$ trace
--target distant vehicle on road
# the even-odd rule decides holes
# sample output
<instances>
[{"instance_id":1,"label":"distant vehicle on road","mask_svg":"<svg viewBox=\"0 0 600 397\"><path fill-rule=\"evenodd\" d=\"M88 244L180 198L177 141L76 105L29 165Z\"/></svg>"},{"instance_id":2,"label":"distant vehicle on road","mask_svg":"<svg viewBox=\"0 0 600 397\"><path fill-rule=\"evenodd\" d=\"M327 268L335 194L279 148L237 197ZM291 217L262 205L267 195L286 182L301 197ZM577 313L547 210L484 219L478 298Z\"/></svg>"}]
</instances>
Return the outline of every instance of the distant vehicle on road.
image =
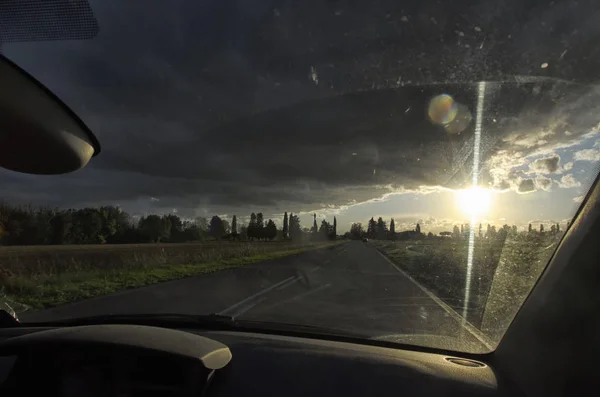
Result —
<instances>
[{"instance_id":1,"label":"distant vehicle on road","mask_svg":"<svg viewBox=\"0 0 600 397\"><path fill-rule=\"evenodd\" d=\"M364 243L368 242L368 239L367 238L363 238L363 242L366 242Z\"/></svg>"}]
</instances>

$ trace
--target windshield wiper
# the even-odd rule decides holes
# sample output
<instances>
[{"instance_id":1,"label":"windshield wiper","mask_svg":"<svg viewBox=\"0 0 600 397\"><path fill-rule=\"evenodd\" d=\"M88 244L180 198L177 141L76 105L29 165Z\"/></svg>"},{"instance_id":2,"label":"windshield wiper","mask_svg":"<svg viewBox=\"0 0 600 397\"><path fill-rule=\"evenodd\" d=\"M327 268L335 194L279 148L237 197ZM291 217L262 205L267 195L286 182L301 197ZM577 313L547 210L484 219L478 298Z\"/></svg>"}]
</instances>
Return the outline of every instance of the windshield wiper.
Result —
<instances>
[{"instance_id":1,"label":"windshield wiper","mask_svg":"<svg viewBox=\"0 0 600 397\"><path fill-rule=\"evenodd\" d=\"M144 325L171 327L169 326L183 327L188 326L202 328L220 328L225 326L230 327L236 323L233 317L218 314L200 315L194 315L174 313L147 314L142 313L137 314L115 314L73 318L54 321L36 322L28 322L23 325L30 326L73 326L90 325L113 324L121 324Z\"/></svg>"},{"instance_id":2,"label":"windshield wiper","mask_svg":"<svg viewBox=\"0 0 600 397\"><path fill-rule=\"evenodd\" d=\"M159 314L121 314L103 315L66 319L54 321L21 323L21 325L39 327L66 326L101 325L106 324L122 324L156 326L170 328L185 328L215 330L228 330L277 334L310 335L322 335L350 337L368 339L371 335L362 334L341 330L309 325L249 320L240 320L233 317L214 313L206 315L196 315L173 313Z\"/></svg>"}]
</instances>

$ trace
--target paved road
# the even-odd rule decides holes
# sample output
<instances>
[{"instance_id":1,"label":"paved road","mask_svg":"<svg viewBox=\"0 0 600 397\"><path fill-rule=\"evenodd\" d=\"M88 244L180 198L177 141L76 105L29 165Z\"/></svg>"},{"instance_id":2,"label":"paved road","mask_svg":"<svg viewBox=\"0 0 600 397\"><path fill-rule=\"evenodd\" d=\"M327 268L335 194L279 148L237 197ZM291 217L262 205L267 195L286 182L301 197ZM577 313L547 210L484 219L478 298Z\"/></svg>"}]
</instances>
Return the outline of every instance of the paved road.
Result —
<instances>
[{"instance_id":1,"label":"paved road","mask_svg":"<svg viewBox=\"0 0 600 397\"><path fill-rule=\"evenodd\" d=\"M22 321L34 321L105 314L144 313L176 313L197 314L220 313L235 316L236 318L310 325L367 334L377 338L401 342L434 345L439 347L456 348L456 341L481 350L481 342L463 327L457 314L442 303L432 294L420 286L367 243L354 241L329 249L305 253L300 255L160 284L93 299L21 316Z\"/></svg>"}]
</instances>

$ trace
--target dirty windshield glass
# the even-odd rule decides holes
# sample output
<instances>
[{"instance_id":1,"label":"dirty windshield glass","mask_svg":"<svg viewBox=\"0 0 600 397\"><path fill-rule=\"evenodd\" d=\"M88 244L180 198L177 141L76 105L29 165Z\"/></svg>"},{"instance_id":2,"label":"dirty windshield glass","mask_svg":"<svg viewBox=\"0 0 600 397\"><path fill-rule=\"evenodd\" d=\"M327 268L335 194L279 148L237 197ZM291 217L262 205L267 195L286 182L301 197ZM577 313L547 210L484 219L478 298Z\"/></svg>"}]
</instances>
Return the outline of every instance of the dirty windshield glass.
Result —
<instances>
[{"instance_id":1,"label":"dirty windshield glass","mask_svg":"<svg viewBox=\"0 0 600 397\"><path fill-rule=\"evenodd\" d=\"M0 7L0 52L52 90L90 127L102 145L102 153L81 171L57 176L32 176L0 169L0 281L3 305L17 313L23 323L112 314L169 313L198 314L218 313L242 320L315 327L315 332L346 333L368 339L481 353L495 348L550 259L597 174L600 157L600 100L599 15L594 2L452 1L212 1L49 1L4 2Z\"/></svg>"}]
</instances>

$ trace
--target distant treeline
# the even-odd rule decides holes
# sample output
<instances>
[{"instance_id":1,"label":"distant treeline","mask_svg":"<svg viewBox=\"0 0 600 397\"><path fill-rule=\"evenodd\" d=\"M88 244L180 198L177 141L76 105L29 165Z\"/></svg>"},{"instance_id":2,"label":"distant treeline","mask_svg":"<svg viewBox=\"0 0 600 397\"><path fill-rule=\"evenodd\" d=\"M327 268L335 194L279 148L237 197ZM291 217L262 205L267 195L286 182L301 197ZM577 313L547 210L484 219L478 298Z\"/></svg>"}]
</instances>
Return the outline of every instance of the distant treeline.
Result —
<instances>
[{"instance_id":1,"label":"distant treeline","mask_svg":"<svg viewBox=\"0 0 600 397\"><path fill-rule=\"evenodd\" d=\"M297 241L334 239L336 235L336 219L332 225L323 220L319 230L316 226L316 214L313 229L301 228L299 216L285 213L282 224L282 228L278 228L272 219L265 220L262 213L252 213L248 224L238 224L237 215L232 215L231 222L216 215L209 219L201 217L191 220L182 218L175 214L161 215L149 215L139 218L133 217L118 207L110 206L95 208L69 209L65 210L30 206L14 206L0 203L0 245L32 245L145 243L154 242L188 242L212 240L292 240Z\"/></svg>"},{"instance_id":2,"label":"distant treeline","mask_svg":"<svg viewBox=\"0 0 600 397\"><path fill-rule=\"evenodd\" d=\"M388 227L386 222L380 216L376 222L373 217L368 221L366 231L361 223L352 223L350 231L345 234L345 238L356 239L361 239L366 238L382 240L404 240L442 238L467 239L471 234L471 225L467 223L459 225L454 225L452 231L443 231L437 236L430 232L426 234L422 233L420 224L416 223L415 229L396 232L394 218L391 219ZM515 225L510 226L506 224L497 229L496 226L487 224L485 231L481 222L474 231L477 238L484 239L493 239L504 240L508 237L513 237L519 234L517 226ZM546 230L544 224L539 224L539 231L534 229L530 223L527 232L521 232L527 234L548 234L552 235L561 233L561 229L559 223L551 223Z\"/></svg>"},{"instance_id":3,"label":"distant treeline","mask_svg":"<svg viewBox=\"0 0 600 397\"><path fill-rule=\"evenodd\" d=\"M133 217L118 207L110 206L66 210L29 206L14 206L0 203L0 245L112 244L162 242L188 242L214 240L232 240L269 241L273 240L318 241L337 238L337 221L334 216L332 224L324 219L318 225L315 213L312 228L302 227L298 215L285 213L279 229L272 219L265 220L262 213L251 213L248 224L238 224L236 215L232 215L231 222L216 215L209 218L183 219L176 214L160 215L149 215L139 218ZM444 231L435 236L430 232L426 234L421 232L421 226L417 223L415 229L396 232L394 219L390 220L389 226L380 216L377 221L373 218L369 219L366 230L361 223L353 223L350 230L343 237L351 239L360 239L365 238L387 240L403 240L429 238L451 238L460 239L469 236L470 224L455 225L453 231ZM517 233L517 226L505 225L497 230L495 226L487 225L486 229L480 224L474 236L481 238L504 238ZM545 229L541 224L538 232L529 225L528 233L556 234L561 232L559 224L551 224Z\"/></svg>"}]
</instances>

